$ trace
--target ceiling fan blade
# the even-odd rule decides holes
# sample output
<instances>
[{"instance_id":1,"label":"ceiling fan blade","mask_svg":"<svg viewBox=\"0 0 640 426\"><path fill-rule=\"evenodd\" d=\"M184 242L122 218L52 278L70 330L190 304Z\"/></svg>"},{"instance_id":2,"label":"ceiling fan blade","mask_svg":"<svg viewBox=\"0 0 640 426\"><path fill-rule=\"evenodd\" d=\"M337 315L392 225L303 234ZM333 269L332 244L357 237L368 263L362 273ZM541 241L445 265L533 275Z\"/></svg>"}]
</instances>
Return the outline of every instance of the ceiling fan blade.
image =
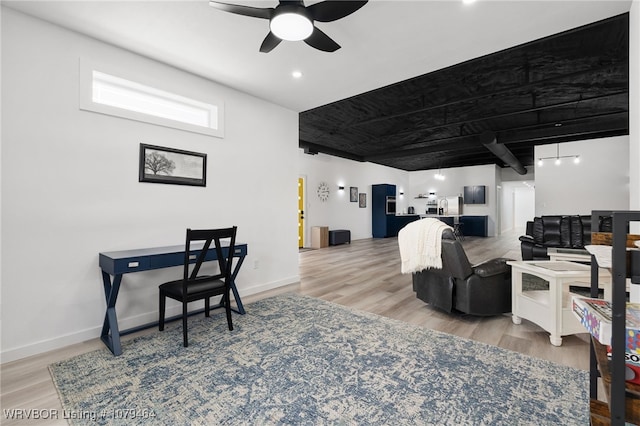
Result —
<instances>
[{"instance_id":1,"label":"ceiling fan blade","mask_svg":"<svg viewBox=\"0 0 640 426\"><path fill-rule=\"evenodd\" d=\"M331 52L338 50L341 46L338 44L323 32L314 26L313 32L308 38L304 40L308 45L322 51Z\"/></svg>"},{"instance_id":2,"label":"ceiling fan blade","mask_svg":"<svg viewBox=\"0 0 640 426\"><path fill-rule=\"evenodd\" d=\"M271 19L274 9L275 8L258 8L246 6L229 4L215 1L210 1L209 5L220 10L236 14L252 17L266 19Z\"/></svg>"},{"instance_id":3,"label":"ceiling fan blade","mask_svg":"<svg viewBox=\"0 0 640 426\"><path fill-rule=\"evenodd\" d=\"M368 1L326 1L314 4L306 8L310 13L313 19L320 22L331 22L346 17L359 9L365 5Z\"/></svg>"},{"instance_id":4,"label":"ceiling fan blade","mask_svg":"<svg viewBox=\"0 0 640 426\"><path fill-rule=\"evenodd\" d=\"M276 36L270 31L266 37L265 38L260 48L260 52L265 53L267 53L274 49L282 40Z\"/></svg>"}]
</instances>

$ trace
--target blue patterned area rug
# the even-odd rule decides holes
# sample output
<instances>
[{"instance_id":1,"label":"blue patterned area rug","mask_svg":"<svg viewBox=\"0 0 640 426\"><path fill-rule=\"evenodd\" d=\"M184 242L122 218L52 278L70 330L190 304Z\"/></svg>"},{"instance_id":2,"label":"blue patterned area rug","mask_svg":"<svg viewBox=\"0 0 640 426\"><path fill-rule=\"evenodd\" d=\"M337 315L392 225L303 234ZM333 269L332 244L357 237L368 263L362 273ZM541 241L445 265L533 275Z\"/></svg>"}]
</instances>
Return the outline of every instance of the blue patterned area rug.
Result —
<instances>
[{"instance_id":1,"label":"blue patterned area rug","mask_svg":"<svg viewBox=\"0 0 640 426\"><path fill-rule=\"evenodd\" d=\"M198 316L189 319L189 348L182 348L181 322L171 323L166 329L125 343L122 356L114 357L106 348L51 365L50 369L64 409L72 424L249 425L589 425L588 373L496 347L421 328L309 297L285 295L262 300L247 306L247 316L234 315L234 331L229 333L223 311L218 310L209 318Z\"/></svg>"}]
</instances>

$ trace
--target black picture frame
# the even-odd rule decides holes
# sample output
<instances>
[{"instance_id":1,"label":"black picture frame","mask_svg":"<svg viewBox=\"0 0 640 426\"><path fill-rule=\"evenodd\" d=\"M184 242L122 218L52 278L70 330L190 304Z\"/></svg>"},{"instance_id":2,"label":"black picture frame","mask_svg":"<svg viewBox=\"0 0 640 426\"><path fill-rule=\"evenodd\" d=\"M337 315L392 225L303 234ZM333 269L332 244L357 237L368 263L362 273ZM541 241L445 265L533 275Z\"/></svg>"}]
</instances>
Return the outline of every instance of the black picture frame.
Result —
<instances>
[{"instance_id":1,"label":"black picture frame","mask_svg":"<svg viewBox=\"0 0 640 426\"><path fill-rule=\"evenodd\" d=\"M358 188L356 187L350 187L350 202L358 202Z\"/></svg>"},{"instance_id":2,"label":"black picture frame","mask_svg":"<svg viewBox=\"0 0 640 426\"><path fill-rule=\"evenodd\" d=\"M366 193L359 193L359 207L362 208L366 208Z\"/></svg>"},{"instance_id":3,"label":"black picture frame","mask_svg":"<svg viewBox=\"0 0 640 426\"><path fill-rule=\"evenodd\" d=\"M168 184L198 186L206 187L207 154L159 146L140 143L139 171L139 182L144 182Z\"/></svg>"}]
</instances>

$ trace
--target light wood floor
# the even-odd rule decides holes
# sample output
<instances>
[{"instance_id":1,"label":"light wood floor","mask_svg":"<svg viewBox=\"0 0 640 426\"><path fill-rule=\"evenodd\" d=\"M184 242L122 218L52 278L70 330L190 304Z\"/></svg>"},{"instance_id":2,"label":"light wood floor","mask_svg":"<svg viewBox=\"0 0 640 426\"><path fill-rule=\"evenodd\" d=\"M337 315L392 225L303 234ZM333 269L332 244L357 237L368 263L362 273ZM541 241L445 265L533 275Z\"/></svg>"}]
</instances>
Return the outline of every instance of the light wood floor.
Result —
<instances>
[{"instance_id":1,"label":"light wood floor","mask_svg":"<svg viewBox=\"0 0 640 426\"><path fill-rule=\"evenodd\" d=\"M589 362L588 334L565 336L561 347L552 346L545 331L525 320L519 325L513 325L510 315L483 318L466 315L452 315L437 311L415 297L412 288L410 275L401 275L397 238L356 240L349 244L300 252L300 283L243 298L244 304L281 293L292 292L310 296L407 322L420 327L428 328L483 342L576 368L587 370ZM1 365L1 400L2 410L1 424L66 424L66 420L52 421L18 421L6 419L5 410L14 408L27 409L55 409L62 414L62 408L47 367L50 363L104 347L98 338L43 354ZM463 244L470 260L473 264L496 256L520 259L518 232L510 232L494 238L467 237ZM144 333L155 333L155 328L125 338L132 338Z\"/></svg>"}]
</instances>

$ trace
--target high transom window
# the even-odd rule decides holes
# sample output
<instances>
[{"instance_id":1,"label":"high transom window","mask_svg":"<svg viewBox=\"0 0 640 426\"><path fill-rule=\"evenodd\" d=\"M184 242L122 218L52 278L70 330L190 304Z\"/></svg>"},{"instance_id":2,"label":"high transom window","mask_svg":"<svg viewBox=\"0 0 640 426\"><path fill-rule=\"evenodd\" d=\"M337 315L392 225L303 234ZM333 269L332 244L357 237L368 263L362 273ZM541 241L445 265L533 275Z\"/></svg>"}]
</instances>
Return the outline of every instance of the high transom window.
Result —
<instances>
[{"instance_id":1,"label":"high transom window","mask_svg":"<svg viewBox=\"0 0 640 426\"><path fill-rule=\"evenodd\" d=\"M222 106L193 99L93 69L85 66L83 80L81 84L81 109L122 117L215 136L223 137L222 114Z\"/></svg>"}]
</instances>

